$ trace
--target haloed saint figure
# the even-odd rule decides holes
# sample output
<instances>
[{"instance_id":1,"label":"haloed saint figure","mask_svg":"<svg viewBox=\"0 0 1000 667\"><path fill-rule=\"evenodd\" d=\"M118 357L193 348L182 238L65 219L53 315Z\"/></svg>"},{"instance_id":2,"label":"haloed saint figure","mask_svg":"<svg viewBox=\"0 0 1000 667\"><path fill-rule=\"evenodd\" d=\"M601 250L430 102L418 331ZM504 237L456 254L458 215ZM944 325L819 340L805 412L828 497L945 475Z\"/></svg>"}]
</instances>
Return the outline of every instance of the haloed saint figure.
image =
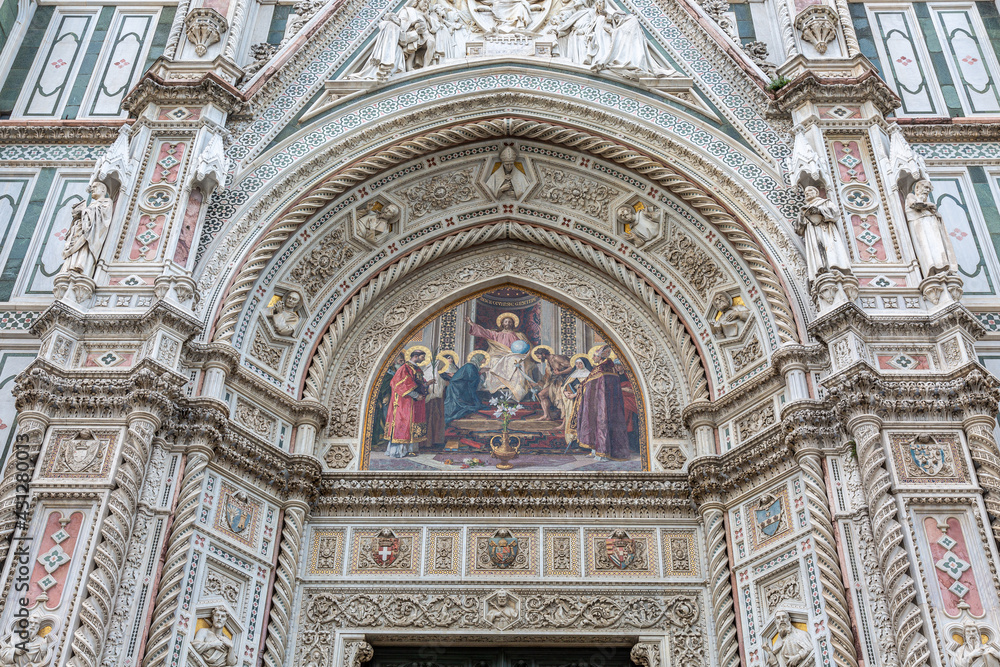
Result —
<instances>
[{"instance_id":1,"label":"haloed saint figure","mask_svg":"<svg viewBox=\"0 0 1000 667\"><path fill-rule=\"evenodd\" d=\"M570 308L538 293L503 285L452 305L407 335L406 342L385 358L369 394L363 468L392 470L462 470L492 467L498 462L493 449L504 441L518 449L510 463L514 470L647 470L646 427L633 371L601 330Z\"/></svg>"}]
</instances>

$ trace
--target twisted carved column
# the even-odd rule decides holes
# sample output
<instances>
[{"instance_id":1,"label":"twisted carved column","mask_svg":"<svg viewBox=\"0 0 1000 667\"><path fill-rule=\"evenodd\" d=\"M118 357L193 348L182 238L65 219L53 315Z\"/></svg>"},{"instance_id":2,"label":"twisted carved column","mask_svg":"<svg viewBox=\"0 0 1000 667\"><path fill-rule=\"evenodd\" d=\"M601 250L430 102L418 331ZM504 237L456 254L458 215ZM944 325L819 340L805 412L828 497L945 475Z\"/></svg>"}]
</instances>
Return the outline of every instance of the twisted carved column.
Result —
<instances>
[{"instance_id":1,"label":"twisted carved column","mask_svg":"<svg viewBox=\"0 0 1000 667\"><path fill-rule=\"evenodd\" d=\"M0 487L0 566L5 562L14 534L18 527L16 511L18 481L26 483L34 473L34 465L39 455L49 419L44 414L34 411L20 411L17 417L18 437L26 436L26 443L16 442L15 447L25 447L26 456L19 459L17 448L10 453ZM19 476L25 465L30 465L31 469L27 471L27 477ZM4 595L0 597L0 610L1 612L8 596ZM22 470L18 470L20 461ZM26 525L20 528L27 529Z\"/></svg>"},{"instance_id":2,"label":"twisted carved column","mask_svg":"<svg viewBox=\"0 0 1000 667\"><path fill-rule=\"evenodd\" d=\"M152 438L159 425L159 420L152 412L132 412L129 417L122 450L122 462L115 478L116 486L108 498L108 513L101 525L100 537L94 558L94 567L86 581L86 591L79 616L80 624L71 640L72 656L67 664L73 667L96 667L103 649L114 600L129 547L138 507L139 495L150 453Z\"/></svg>"},{"instance_id":3,"label":"twisted carved column","mask_svg":"<svg viewBox=\"0 0 1000 667\"><path fill-rule=\"evenodd\" d=\"M143 667L166 664L170 642L178 606L178 602L183 586L183 578L200 500L202 485L207 467L213 452L207 441L200 440L189 448L172 530L168 540L168 546L158 592L155 601L150 629L146 645Z\"/></svg>"},{"instance_id":4,"label":"twisted carved column","mask_svg":"<svg viewBox=\"0 0 1000 667\"><path fill-rule=\"evenodd\" d=\"M819 450L811 448L796 451L796 458L801 470L810 520L810 528L815 546L825 607L829 620L829 626L836 664L857 667L857 658L845 591L837 551L832 518L823 480L823 465Z\"/></svg>"},{"instance_id":5,"label":"twisted carved column","mask_svg":"<svg viewBox=\"0 0 1000 667\"><path fill-rule=\"evenodd\" d=\"M850 12L848 0L836 0L836 7L839 18L839 22L844 36L847 49L847 57L853 57L861 53L860 47L857 38Z\"/></svg>"},{"instance_id":6,"label":"twisted carved column","mask_svg":"<svg viewBox=\"0 0 1000 667\"><path fill-rule=\"evenodd\" d=\"M732 582L730 573L724 516L725 508L719 495L721 472L717 464L709 458L693 461L689 468L689 476L698 510L705 525L709 563L708 578L711 594L719 667L737 667L740 663Z\"/></svg>"},{"instance_id":7,"label":"twisted carved column","mask_svg":"<svg viewBox=\"0 0 1000 667\"><path fill-rule=\"evenodd\" d=\"M272 596L263 663L269 667L281 667L286 664L286 653L292 603L294 592L294 584L301 545L304 521L308 505L300 500L296 500L289 503L285 508L279 555Z\"/></svg>"},{"instance_id":8,"label":"twisted carved column","mask_svg":"<svg viewBox=\"0 0 1000 667\"><path fill-rule=\"evenodd\" d=\"M866 586L870 597L871 607L869 611L879 644L881 663L884 667L899 667L899 662L894 639L895 635L892 627L881 569L875 547L875 539L873 534L866 496L857 463L853 455L844 456L844 471L846 482L846 487L851 499L852 514L849 515L858 531L859 538L857 548L861 561Z\"/></svg>"},{"instance_id":9,"label":"twisted carved column","mask_svg":"<svg viewBox=\"0 0 1000 667\"><path fill-rule=\"evenodd\" d=\"M861 475L865 488L879 562L887 592L890 613L896 633L896 645L899 659L903 667L915 667L927 665L930 651L928 640L924 633L921 611L914 602L916 595L915 583L909 574L909 557L903 546L903 528L899 521L896 502L890 493L891 481L886 465L886 455L881 439L880 422L873 416L862 416L851 421L848 426L856 442Z\"/></svg>"},{"instance_id":10,"label":"twisted carved column","mask_svg":"<svg viewBox=\"0 0 1000 667\"><path fill-rule=\"evenodd\" d=\"M983 498L995 541L1000 549L1000 458L994 434L995 419L991 416L979 414L967 419L964 424L969 444L970 451L976 470L976 477L983 492Z\"/></svg>"}]
</instances>

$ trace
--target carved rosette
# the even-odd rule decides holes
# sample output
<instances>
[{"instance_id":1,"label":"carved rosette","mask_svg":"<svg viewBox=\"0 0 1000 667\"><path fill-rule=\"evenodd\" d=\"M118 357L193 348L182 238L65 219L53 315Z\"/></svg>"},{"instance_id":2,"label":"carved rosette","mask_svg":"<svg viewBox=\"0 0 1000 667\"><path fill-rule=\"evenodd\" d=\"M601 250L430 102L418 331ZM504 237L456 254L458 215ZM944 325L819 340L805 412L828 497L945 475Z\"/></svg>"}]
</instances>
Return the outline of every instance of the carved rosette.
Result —
<instances>
[{"instance_id":1,"label":"carved rosette","mask_svg":"<svg viewBox=\"0 0 1000 667\"><path fill-rule=\"evenodd\" d=\"M189 41L194 45L196 54L200 57L205 56L209 47L219 42L222 36L228 29L228 23L223 15L214 9L201 7L191 10L185 19L185 33Z\"/></svg>"}]
</instances>

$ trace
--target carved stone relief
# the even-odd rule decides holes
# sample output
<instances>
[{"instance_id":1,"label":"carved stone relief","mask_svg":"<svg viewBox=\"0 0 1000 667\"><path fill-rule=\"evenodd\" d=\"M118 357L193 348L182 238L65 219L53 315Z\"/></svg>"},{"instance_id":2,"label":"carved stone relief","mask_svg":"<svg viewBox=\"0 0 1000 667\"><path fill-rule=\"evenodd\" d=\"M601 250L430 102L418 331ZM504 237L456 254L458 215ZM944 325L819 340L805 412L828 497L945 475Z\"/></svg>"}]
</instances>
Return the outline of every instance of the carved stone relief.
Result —
<instances>
[{"instance_id":1,"label":"carved stone relief","mask_svg":"<svg viewBox=\"0 0 1000 667\"><path fill-rule=\"evenodd\" d=\"M420 218L428 214L450 208L456 205L484 199L477 191L474 180L475 167L470 167L437 174L411 185L402 192L408 206L411 220Z\"/></svg>"},{"instance_id":2,"label":"carved stone relief","mask_svg":"<svg viewBox=\"0 0 1000 667\"><path fill-rule=\"evenodd\" d=\"M739 372L763 357L763 351L758 337L754 334L747 343L742 347L732 352L732 358L734 371Z\"/></svg>"},{"instance_id":3,"label":"carved stone relief","mask_svg":"<svg viewBox=\"0 0 1000 667\"><path fill-rule=\"evenodd\" d=\"M203 589L204 593L203 600L213 596L223 599L230 605L235 608L241 597L242 586L241 582L215 569L210 569L206 576Z\"/></svg>"},{"instance_id":4,"label":"carved stone relief","mask_svg":"<svg viewBox=\"0 0 1000 667\"><path fill-rule=\"evenodd\" d=\"M754 410L739 418L736 424L736 428L741 442L746 440L776 423L776 418L773 405L769 402L763 406Z\"/></svg>"},{"instance_id":5,"label":"carved stone relief","mask_svg":"<svg viewBox=\"0 0 1000 667\"><path fill-rule=\"evenodd\" d=\"M336 274L345 268L345 263L356 255L356 250L347 243L342 227L339 223L336 228L327 234L314 249L293 268L289 274L292 280L302 287L309 301L313 299L330 279Z\"/></svg>"},{"instance_id":6,"label":"carved stone relief","mask_svg":"<svg viewBox=\"0 0 1000 667\"><path fill-rule=\"evenodd\" d=\"M804 606L804 601L800 575L796 569L765 582L760 585L760 595L762 607L768 619L781 605L790 603L800 606Z\"/></svg>"},{"instance_id":7,"label":"carved stone relief","mask_svg":"<svg viewBox=\"0 0 1000 667\"><path fill-rule=\"evenodd\" d=\"M240 398L237 398L235 413L235 420L239 423L258 435L265 439L271 439L275 434L277 423L277 419L268 414L256 406Z\"/></svg>"},{"instance_id":8,"label":"carved stone relief","mask_svg":"<svg viewBox=\"0 0 1000 667\"><path fill-rule=\"evenodd\" d=\"M710 290L724 280L724 274L716 262L691 238L679 231L675 231L663 252L664 258L703 299L707 301Z\"/></svg>"},{"instance_id":9,"label":"carved stone relief","mask_svg":"<svg viewBox=\"0 0 1000 667\"><path fill-rule=\"evenodd\" d=\"M687 462L687 458L682 448L674 445L665 445L659 449L657 456L657 460L664 470L675 471L682 469Z\"/></svg>"},{"instance_id":10,"label":"carved stone relief","mask_svg":"<svg viewBox=\"0 0 1000 667\"><path fill-rule=\"evenodd\" d=\"M610 219L610 203L624 193L608 184L568 171L542 163L538 168L540 184L538 190L532 197L577 211L590 217L607 223Z\"/></svg>"}]
</instances>

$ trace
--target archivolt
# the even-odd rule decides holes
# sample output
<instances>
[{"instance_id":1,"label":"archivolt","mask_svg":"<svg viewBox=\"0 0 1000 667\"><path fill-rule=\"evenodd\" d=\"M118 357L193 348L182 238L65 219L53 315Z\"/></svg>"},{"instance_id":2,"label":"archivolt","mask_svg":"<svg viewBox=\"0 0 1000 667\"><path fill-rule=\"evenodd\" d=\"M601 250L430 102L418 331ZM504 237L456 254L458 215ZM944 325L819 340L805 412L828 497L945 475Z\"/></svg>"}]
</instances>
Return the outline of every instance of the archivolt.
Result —
<instances>
[{"instance_id":1,"label":"archivolt","mask_svg":"<svg viewBox=\"0 0 1000 667\"><path fill-rule=\"evenodd\" d=\"M333 174L296 202L268 229L239 270L219 312L214 334L214 340L229 341L233 337L239 315L262 270L267 266L274 254L299 227L343 192L378 173L406 161L449 147L493 137L510 136L549 142L574 148L622 165L661 185L687 202L718 228L743 257L756 278L774 316L781 341L797 341L793 312L779 279L757 240L739 220L705 188L667 165L637 150L587 130L520 118L505 117L477 121L435 130L400 141ZM740 186L716 169L713 177L730 189L739 190ZM649 129L636 127L636 132L649 133ZM757 212L762 219L768 217L762 209ZM620 125L623 119L614 119Z\"/></svg>"},{"instance_id":2,"label":"archivolt","mask_svg":"<svg viewBox=\"0 0 1000 667\"><path fill-rule=\"evenodd\" d=\"M356 294L336 316L313 354L306 381L305 396L331 406L331 434L349 438L357 432L364 388L373 369L372 358L383 353L402 332L400 327L416 318L418 313L473 285L500 278L527 279L535 285L545 285L595 314L599 323L629 350L645 383L653 418L651 429L655 438L680 434L680 400L708 399L707 379L696 346L680 318L654 289L618 260L572 238L514 222L468 230L430 244L381 271ZM508 243L469 255L473 246L504 239L528 242L536 246L528 253L521 244ZM670 370L680 374L684 391L680 391ZM434 266L414 275L434 259ZM560 252L540 250L537 246L547 246ZM574 266L571 257L581 261Z\"/></svg>"}]
</instances>

